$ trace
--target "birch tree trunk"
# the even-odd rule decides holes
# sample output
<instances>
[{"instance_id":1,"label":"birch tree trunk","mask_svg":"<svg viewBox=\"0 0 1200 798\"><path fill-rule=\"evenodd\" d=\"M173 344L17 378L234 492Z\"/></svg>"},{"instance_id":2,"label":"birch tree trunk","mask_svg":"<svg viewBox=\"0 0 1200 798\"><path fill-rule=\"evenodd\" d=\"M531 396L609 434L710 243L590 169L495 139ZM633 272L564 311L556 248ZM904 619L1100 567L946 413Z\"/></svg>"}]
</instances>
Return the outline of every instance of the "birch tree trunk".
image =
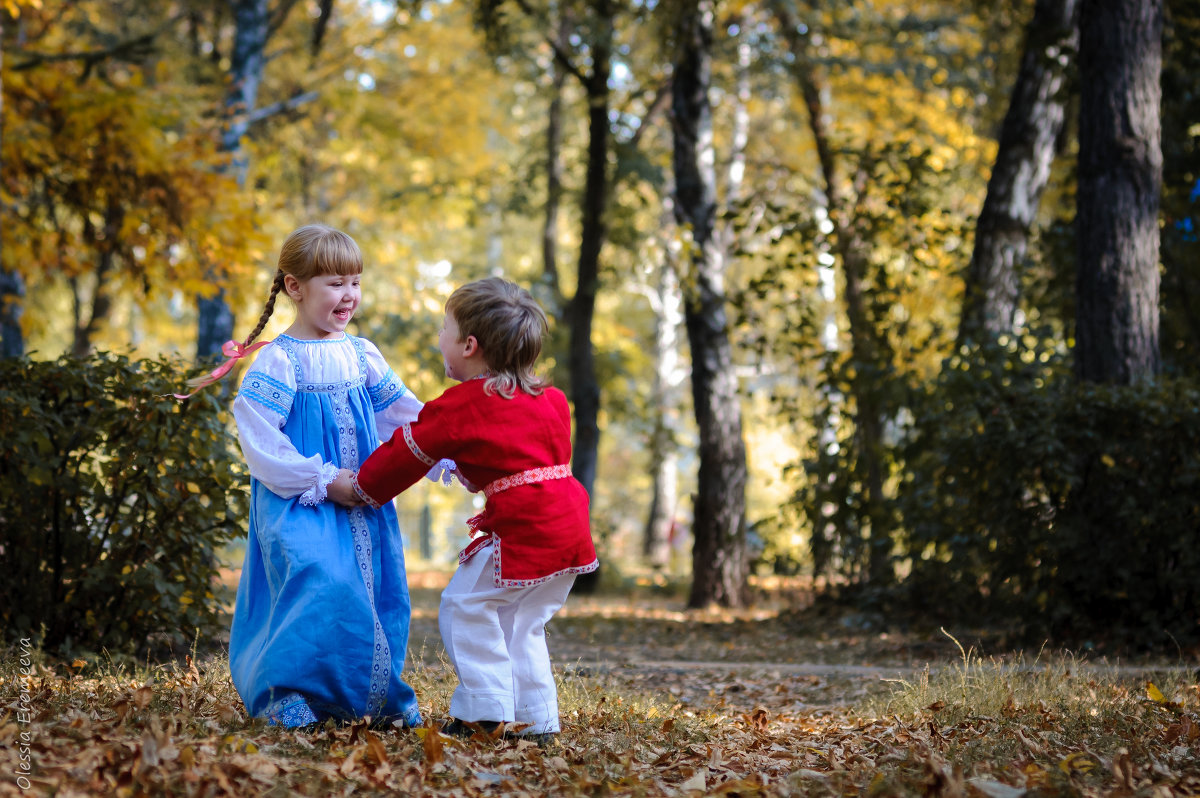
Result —
<instances>
[{"instance_id":1,"label":"birch tree trunk","mask_svg":"<svg viewBox=\"0 0 1200 798\"><path fill-rule=\"evenodd\" d=\"M1076 284L1077 307L1075 360L1077 377L1085 381L1127 385L1154 377L1159 369L1159 204L1162 180L1161 121L1160 117L1163 13L1162 0L1082 0L1080 23L1080 77L1081 83L1079 169L1076 230L1078 253Z\"/></svg>"},{"instance_id":2,"label":"birch tree trunk","mask_svg":"<svg viewBox=\"0 0 1200 798\"><path fill-rule=\"evenodd\" d=\"M683 324L682 298L675 264L671 255L670 240L675 230L673 203L668 195L664 200L662 230L664 261L658 266L656 283L646 291L655 317L655 335L654 352L655 372L651 391L650 410L653 414L653 430L650 442L650 453L652 481L652 498L643 537L643 555L651 568L664 569L671 563L671 535L678 508L678 435L676 390L679 382L679 350L678 331Z\"/></svg>"},{"instance_id":3,"label":"birch tree trunk","mask_svg":"<svg viewBox=\"0 0 1200 798\"><path fill-rule=\"evenodd\" d=\"M865 192L872 166L867 158L860 162L847 193L838 174L837 154L827 128L821 90L809 56L807 36L787 5L777 0L773 6L793 56L792 69L798 81L807 108L809 125L817 152L830 220L834 227L835 250L843 268L845 306L851 342L851 354L856 364L851 390L853 397L856 454L866 483L866 510L869 532L867 569L869 581L878 585L890 582L894 575L891 565L892 528L885 490L883 419L874 372L891 357L886 342L874 327L867 311L863 290L868 263L868 248L858 215L859 199Z\"/></svg>"},{"instance_id":4,"label":"birch tree trunk","mask_svg":"<svg viewBox=\"0 0 1200 798\"><path fill-rule=\"evenodd\" d=\"M235 24L235 35L230 70L230 88L225 101L226 126L222 136L222 149L230 154L230 166L240 187L244 186L248 165L241 143L248 130L250 113L256 108L258 91L265 63L265 46L270 33L270 16L268 0L231 0ZM204 359L220 354L222 343L233 338L234 317L225 297L224 289L220 288L213 297L198 297L197 357ZM219 283L219 277L209 274L210 278Z\"/></svg>"},{"instance_id":5,"label":"birch tree trunk","mask_svg":"<svg viewBox=\"0 0 1200 798\"><path fill-rule=\"evenodd\" d=\"M1049 177L1057 139L1064 125L1067 75L1078 45L1078 0L1037 0L1027 32L1021 64L1001 131L996 158L977 225L972 257L967 272L958 337L959 346L973 340L980 343L1014 330L1019 303L1022 266L1041 196Z\"/></svg>"},{"instance_id":6,"label":"birch tree trunk","mask_svg":"<svg viewBox=\"0 0 1200 798\"><path fill-rule=\"evenodd\" d=\"M691 350L693 399L700 440L700 461L693 524L693 581L688 605L699 608L714 603L726 606L743 606L747 600L748 558L745 517L746 460L737 379L734 370L724 290L724 259L714 236L716 209L712 116L710 101L712 31L714 8L712 0L689 3L679 18L678 53L673 70L675 210L678 223L692 233L691 273L685 291L685 321Z\"/></svg>"}]
</instances>

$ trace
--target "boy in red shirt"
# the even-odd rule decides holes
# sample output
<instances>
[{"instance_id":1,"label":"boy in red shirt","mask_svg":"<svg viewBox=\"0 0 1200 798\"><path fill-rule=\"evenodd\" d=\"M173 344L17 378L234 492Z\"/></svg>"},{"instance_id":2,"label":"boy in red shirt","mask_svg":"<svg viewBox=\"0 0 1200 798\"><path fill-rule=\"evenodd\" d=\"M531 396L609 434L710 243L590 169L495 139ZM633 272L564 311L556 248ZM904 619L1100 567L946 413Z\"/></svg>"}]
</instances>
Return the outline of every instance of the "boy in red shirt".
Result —
<instances>
[{"instance_id":1,"label":"boy in red shirt","mask_svg":"<svg viewBox=\"0 0 1200 798\"><path fill-rule=\"evenodd\" d=\"M501 724L519 724L530 738L544 743L560 730L556 689L543 627L564 603L576 576L599 568L590 532L588 495L570 472L571 420L567 397L532 373L547 327L546 316L528 292L501 278L488 278L460 286L447 301L439 343L448 376L460 383L424 405L416 421L404 425L363 463L357 475L345 470L327 491L338 503L380 506L421 479L443 458L456 461L458 474L470 490L481 485L487 501L482 513L469 521L474 539L459 556L459 567L442 594L438 621L445 648L460 680L449 705L453 721L442 731L469 737L473 723L491 733Z\"/></svg>"}]
</instances>

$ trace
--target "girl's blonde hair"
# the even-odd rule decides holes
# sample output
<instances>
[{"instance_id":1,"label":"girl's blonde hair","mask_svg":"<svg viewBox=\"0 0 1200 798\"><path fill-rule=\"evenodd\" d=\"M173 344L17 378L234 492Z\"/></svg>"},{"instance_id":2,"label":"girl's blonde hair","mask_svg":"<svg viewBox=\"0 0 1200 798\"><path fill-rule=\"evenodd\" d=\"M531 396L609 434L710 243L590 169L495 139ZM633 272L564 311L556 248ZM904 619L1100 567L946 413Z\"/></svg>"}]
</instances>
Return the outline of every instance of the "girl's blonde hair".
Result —
<instances>
[{"instance_id":1,"label":"girl's blonde hair","mask_svg":"<svg viewBox=\"0 0 1200 798\"><path fill-rule=\"evenodd\" d=\"M505 398L513 398L517 389L532 395L540 395L547 383L533 373L533 367L541 351L543 337L549 328L546 314L528 292L515 284L497 277L490 277L465 284L454 291L446 303L446 312L452 315L458 325L461 340L474 335L491 374L485 384L485 390L498 393Z\"/></svg>"},{"instance_id":2,"label":"girl's blonde hair","mask_svg":"<svg viewBox=\"0 0 1200 798\"><path fill-rule=\"evenodd\" d=\"M290 275L302 282L320 275L346 275L361 274L363 270L362 253L355 241L346 233L323 224L309 224L297 229L286 238L281 248L276 271L269 296L256 326L242 344L248 347L261 333L272 315L278 293L283 289L285 276Z\"/></svg>"}]
</instances>

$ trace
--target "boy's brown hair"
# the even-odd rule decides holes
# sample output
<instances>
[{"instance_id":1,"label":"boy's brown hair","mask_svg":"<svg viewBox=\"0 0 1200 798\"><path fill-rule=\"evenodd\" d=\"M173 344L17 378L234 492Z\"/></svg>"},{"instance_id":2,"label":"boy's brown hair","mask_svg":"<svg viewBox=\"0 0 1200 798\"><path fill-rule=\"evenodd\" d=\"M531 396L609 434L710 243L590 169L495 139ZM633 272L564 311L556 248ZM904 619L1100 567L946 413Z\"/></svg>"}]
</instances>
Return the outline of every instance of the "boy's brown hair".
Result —
<instances>
[{"instance_id":1,"label":"boy's brown hair","mask_svg":"<svg viewBox=\"0 0 1200 798\"><path fill-rule=\"evenodd\" d=\"M491 374L484 385L486 390L498 393L505 398L512 398L518 389L532 395L540 395L547 383L533 373L533 367L541 351L543 337L548 329L548 320L543 310L528 292L514 283L497 277L490 277L468 283L455 290L447 301L445 310L456 320L462 340L474 335Z\"/></svg>"}]
</instances>

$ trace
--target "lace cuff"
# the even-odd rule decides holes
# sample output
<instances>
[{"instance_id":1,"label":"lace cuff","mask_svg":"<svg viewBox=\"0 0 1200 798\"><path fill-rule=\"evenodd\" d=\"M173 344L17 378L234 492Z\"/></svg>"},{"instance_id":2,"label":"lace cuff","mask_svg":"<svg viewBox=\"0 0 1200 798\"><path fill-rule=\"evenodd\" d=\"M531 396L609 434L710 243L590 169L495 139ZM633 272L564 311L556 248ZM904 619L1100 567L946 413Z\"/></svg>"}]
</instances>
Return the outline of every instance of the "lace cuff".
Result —
<instances>
[{"instance_id":1,"label":"lace cuff","mask_svg":"<svg viewBox=\"0 0 1200 798\"><path fill-rule=\"evenodd\" d=\"M327 494L327 487L337 478L339 471L338 467L331 463L324 463L315 484L302 494L299 499L302 506L315 506L325 501Z\"/></svg>"},{"instance_id":2,"label":"lace cuff","mask_svg":"<svg viewBox=\"0 0 1200 798\"><path fill-rule=\"evenodd\" d=\"M448 486L452 484L457 466L456 462L451 459L442 459L434 465L432 469L427 473L426 478L433 482L440 482L444 485Z\"/></svg>"}]
</instances>

